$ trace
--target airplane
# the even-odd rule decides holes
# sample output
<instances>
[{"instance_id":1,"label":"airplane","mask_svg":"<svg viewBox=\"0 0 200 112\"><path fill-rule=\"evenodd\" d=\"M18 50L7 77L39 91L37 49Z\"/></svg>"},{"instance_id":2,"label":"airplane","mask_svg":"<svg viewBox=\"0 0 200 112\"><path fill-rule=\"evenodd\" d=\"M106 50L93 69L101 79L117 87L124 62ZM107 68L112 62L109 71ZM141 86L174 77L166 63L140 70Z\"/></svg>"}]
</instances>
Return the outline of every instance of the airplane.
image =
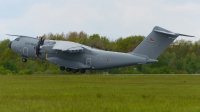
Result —
<instances>
[{"instance_id":1,"label":"airplane","mask_svg":"<svg viewBox=\"0 0 200 112\"><path fill-rule=\"evenodd\" d=\"M165 29L158 26L155 26L149 35L131 52L127 53L108 51L97 49L84 45L78 43L67 41L50 40L46 40L43 38L37 38L26 36L18 35L14 35L6 34L12 36L17 36L17 38L9 43L9 48L20 55L21 55L23 62L27 62L27 58L31 58L45 60L60 67L60 70L74 73L79 72L84 73L88 70L92 69L93 70L97 70L114 68L135 65L144 64L158 62L157 58L175 39L179 36L195 37L193 36L183 34L175 33Z\"/></svg>"}]
</instances>

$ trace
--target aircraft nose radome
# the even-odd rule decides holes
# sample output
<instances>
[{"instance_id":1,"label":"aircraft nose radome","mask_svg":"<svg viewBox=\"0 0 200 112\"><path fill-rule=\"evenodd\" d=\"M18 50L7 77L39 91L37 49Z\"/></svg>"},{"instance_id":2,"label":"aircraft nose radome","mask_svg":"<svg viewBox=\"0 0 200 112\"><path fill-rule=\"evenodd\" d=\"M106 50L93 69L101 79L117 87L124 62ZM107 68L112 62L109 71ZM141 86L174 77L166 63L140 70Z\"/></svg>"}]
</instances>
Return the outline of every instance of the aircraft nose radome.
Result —
<instances>
[{"instance_id":1,"label":"aircraft nose radome","mask_svg":"<svg viewBox=\"0 0 200 112\"><path fill-rule=\"evenodd\" d=\"M8 45L10 49L11 49L12 40Z\"/></svg>"}]
</instances>

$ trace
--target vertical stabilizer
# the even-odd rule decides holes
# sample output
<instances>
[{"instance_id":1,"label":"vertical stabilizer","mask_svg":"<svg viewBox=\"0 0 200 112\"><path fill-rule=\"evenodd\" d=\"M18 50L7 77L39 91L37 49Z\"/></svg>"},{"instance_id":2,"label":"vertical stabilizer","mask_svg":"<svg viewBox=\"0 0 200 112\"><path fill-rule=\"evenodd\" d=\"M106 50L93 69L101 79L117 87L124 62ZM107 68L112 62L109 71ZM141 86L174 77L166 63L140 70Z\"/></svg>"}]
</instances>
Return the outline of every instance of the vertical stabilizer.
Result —
<instances>
[{"instance_id":1,"label":"vertical stabilizer","mask_svg":"<svg viewBox=\"0 0 200 112\"><path fill-rule=\"evenodd\" d=\"M145 55L152 59L156 59L172 42L180 35L177 33L172 32L157 26L155 26L152 32L132 51L132 54L136 54Z\"/></svg>"}]
</instances>

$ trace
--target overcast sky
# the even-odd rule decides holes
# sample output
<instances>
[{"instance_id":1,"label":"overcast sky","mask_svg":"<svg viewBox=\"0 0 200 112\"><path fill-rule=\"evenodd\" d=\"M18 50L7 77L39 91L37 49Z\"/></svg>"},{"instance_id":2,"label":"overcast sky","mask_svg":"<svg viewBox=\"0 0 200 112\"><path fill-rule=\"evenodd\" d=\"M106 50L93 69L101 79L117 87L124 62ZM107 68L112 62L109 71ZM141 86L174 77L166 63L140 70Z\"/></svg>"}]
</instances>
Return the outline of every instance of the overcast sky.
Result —
<instances>
[{"instance_id":1,"label":"overcast sky","mask_svg":"<svg viewBox=\"0 0 200 112\"><path fill-rule=\"evenodd\" d=\"M14 34L31 36L35 37L50 33L48 32L57 33L67 33L71 31L75 31L78 32L83 31L87 33L88 35L97 34L108 37L111 40L115 40L121 37L125 37L133 35L140 35L147 36L152 30L154 26L160 26L176 33L180 33L192 35L196 36L196 38L183 38L179 37L178 39L182 39L195 41L200 39L200 18L200 0L97 0L32 0L0 0L0 41L8 38L12 40L16 37L10 37L4 34Z\"/></svg>"}]
</instances>

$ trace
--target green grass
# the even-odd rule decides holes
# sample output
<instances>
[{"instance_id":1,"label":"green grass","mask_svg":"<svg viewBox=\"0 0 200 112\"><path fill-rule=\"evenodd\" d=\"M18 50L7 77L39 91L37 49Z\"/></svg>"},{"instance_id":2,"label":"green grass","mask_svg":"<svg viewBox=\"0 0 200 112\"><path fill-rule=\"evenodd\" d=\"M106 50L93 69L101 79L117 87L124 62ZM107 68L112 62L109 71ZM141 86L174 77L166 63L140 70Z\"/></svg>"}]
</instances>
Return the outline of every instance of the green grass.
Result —
<instances>
[{"instance_id":1,"label":"green grass","mask_svg":"<svg viewBox=\"0 0 200 112\"><path fill-rule=\"evenodd\" d=\"M54 76L44 75L37 75L27 76L0 76L0 112L59 112L64 112L68 111L73 112L200 112L200 76L192 75L125 75L113 75L109 76L101 75L65 75L67 76L59 75Z\"/></svg>"}]
</instances>

